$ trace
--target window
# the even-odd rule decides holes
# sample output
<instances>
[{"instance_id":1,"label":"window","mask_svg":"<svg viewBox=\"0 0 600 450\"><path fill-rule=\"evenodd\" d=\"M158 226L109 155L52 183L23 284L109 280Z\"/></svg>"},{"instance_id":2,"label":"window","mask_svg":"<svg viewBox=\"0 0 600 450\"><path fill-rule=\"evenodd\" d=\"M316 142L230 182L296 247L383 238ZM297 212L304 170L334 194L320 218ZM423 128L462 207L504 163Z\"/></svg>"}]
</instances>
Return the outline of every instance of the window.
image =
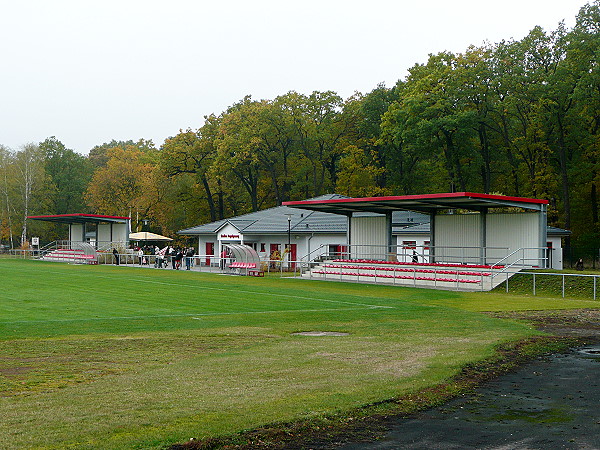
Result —
<instances>
[{"instance_id":1,"label":"window","mask_svg":"<svg viewBox=\"0 0 600 450\"><path fill-rule=\"evenodd\" d=\"M403 247L407 249L416 249L416 241L403 241L402 244Z\"/></svg>"},{"instance_id":2,"label":"window","mask_svg":"<svg viewBox=\"0 0 600 450\"><path fill-rule=\"evenodd\" d=\"M260 252L264 252L266 251L265 244L266 243L261 243L260 246Z\"/></svg>"}]
</instances>

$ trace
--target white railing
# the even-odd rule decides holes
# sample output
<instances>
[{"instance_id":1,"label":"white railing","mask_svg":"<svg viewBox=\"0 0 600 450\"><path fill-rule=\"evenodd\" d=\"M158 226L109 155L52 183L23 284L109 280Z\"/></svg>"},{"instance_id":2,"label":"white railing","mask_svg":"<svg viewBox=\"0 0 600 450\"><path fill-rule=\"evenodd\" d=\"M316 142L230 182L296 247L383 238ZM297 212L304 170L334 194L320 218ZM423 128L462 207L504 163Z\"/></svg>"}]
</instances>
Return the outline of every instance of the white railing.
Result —
<instances>
[{"instance_id":1,"label":"white railing","mask_svg":"<svg viewBox=\"0 0 600 450\"><path fill-rule=\"evenodd\" d=\"M511 250L507 247L483 247L412 245L395 245L391 246L375 245L344 245L342 251L330 251L328 246L322 246L300 259L304 262L327 259L369 259L387 261L410 262L480 264L493 264L507 256Z\"/></svg>"},{"instance_id":2,"label":"white railing","mask_svg":"<svg viewBox=\"0 0 600 450\"><path fill-rule=\"evenodd\" d=\"M506 273L506 280L508 285L509 274L513 275L517 272L524 268L549 268L549 261L548 248L530 247L528 248L521 248L514 251L496 263L492 265L492 269L499 269L498 272L493 273L492 278L493 279ZM539 256L531 256L531 252L535 252ZM518 267L521 267L517 271L513 270Z\"/></svg>"}]
</instances>

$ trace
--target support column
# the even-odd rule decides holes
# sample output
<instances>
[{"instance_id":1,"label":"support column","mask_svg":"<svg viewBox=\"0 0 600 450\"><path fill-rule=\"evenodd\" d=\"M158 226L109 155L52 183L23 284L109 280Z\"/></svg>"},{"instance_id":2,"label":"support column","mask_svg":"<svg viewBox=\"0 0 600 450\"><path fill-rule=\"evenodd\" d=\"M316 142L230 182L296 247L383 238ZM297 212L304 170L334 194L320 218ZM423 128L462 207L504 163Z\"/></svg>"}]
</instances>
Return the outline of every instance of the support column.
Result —
<instances>
[{"instance_id":1,"label":"support column","mask_svg":"<svg viewBox=\"0 0 600 450\"><path fill-rule=\"evenodd\" d=\"M352 234L352 213L348 213L346 217L347 217L347 232L346 236L347 242L348 251L347 249L348 255L348 259L352 259L353 258L352 241L351 232Z\"/></svg>"},{"instance_id":2,"label":"support column","mask_svg":"<svg viewBox=\"0 0 600 450\"><path fill-rule=\"evenodd\" d=\"M486 207L480 211L480 264L486 264L487 254L487 213L488 211Z\"/></svg>"},{"instance_id":3,"label":"support column","mask_svg":"<svg viewBox=\"0 0 600 450\"><path fill-rule=\"evenodd\" d=\"M436 210L433 210L430 214L430 239L429 258L431 263L435 263L435 247L436 243L435 239L436 217Z\"/></svg>"},{"instance_id":4,"label":"support column","mask_svg":"<svg viewBox=\"0 0 600 450\"><path fill-rule=\"evenodd\" d=\"M541 203L540 207L539 218L539 256L540 260L539 265L541 267L551 267L551 256L549 253L547 246L547 205Z\"/></svg>"},{"instance_id":5,"label":"support column","mask_svg":"<svg viewBox=\"0 0 600 450\"><path fill-rule=\"evenodd\" d=\"M397 258L391 259L394 252L393 240L392 217L392 212L387 210L386 215L386 223L387 237L386 242L387 252L387 256L386 260L390 260L395 261Z\"/></svg>"}]
</instances>

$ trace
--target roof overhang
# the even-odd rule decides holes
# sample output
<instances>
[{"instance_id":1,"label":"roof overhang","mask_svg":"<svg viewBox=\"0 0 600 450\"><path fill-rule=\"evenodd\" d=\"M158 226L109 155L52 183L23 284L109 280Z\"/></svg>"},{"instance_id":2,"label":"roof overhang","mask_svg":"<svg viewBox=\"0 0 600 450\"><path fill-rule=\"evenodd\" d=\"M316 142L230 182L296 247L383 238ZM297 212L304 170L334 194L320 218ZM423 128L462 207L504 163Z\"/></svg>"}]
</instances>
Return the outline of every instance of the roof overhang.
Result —
<instances>
[{"instance_id":1,"label":"roof overhang","mask_svg":"<svg viewBox=\"0 0 600 450\"><path fill-rule=\"evenodd\" d=\"M50 215L28 216L29 219L46 221L58 223L74 224L95 223L127 223L130 219L129 217L87 214L62 214L58 215Z\"/></svg>"},{"instance_id":2,"label":"roof overhang","mask_svg":"<svg viewBox=\"0 0 600 450\"><path fill-rule=\"evenodd\" d=\"M462 209L474 211L486 211L490 208L501 208L514 207L538 211L545 210L548 201L546 200L498 195L463 192L448 193L417 195L373 197L355 198L314 201L296 201L284 202L283 205L294 208L298 208L344 215L351 215L357 212L367 212L383 214L398 210L405 210L433 214L441 210L456 209Z\"/></svg>"}]
</instances>

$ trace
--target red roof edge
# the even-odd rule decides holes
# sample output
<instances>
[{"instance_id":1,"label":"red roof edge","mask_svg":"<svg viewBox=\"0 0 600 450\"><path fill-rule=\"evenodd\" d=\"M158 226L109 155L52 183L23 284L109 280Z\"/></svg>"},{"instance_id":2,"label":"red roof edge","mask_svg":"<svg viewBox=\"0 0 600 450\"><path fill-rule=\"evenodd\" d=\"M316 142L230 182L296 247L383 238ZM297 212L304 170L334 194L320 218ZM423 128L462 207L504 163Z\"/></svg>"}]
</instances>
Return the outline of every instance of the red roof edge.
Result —
<instances>
[{"instance_id":1,"label":"red roof edge","mask_svg":"<svg viewBox=\"0 0 600 450\"><path fill-rule=\"evenodd\" d=\"M40 218L67 218L71 217L75 218L76 217L95 218L116 219L130 220L131 217L102 215L92 214L75 213L73 214L68 214L48 215L28 216L27 218L33 219Z\"/></svg>"},{"instance_id":2,"label":"red roof edge","mask_svg":"<svg viewBox=\"0 0 600 450\"><path fill-rule=\"evenodd\" d=\"M458 198L469 197L494 200L502 200L522 203L545 204L549 204L548 200L520 197L491 194L486 194L466 192L456 192L454 193L441 193L416 195L394 196L368 197L340 199L322 200L316 200L294 201L283 202L282 205L287 206L293 205L326 204L347 203L375 201L398 200L420 200L448 198Z\"/></svg>"}]
</instances>

